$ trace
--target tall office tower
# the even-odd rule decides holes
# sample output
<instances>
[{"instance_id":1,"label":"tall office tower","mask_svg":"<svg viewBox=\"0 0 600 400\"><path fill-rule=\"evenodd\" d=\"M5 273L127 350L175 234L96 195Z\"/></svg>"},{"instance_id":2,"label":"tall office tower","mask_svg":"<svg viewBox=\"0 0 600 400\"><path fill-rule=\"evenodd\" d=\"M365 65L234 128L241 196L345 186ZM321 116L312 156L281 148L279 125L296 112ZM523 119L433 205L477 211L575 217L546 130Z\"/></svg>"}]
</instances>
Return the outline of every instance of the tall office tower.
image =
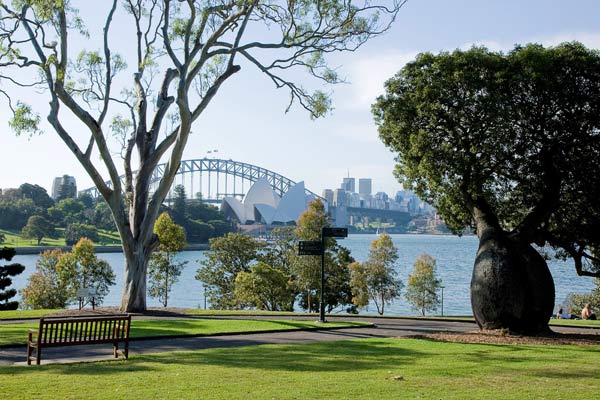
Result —
<instances>
[{"instance_id":1,"label":"tall office tower","mask_svg":"<svg viewBox=\"0 0 600 400\"><path fill-rule=\"evenodd\" d=\"M346 190L342 188L341 189L337 189L334 191L333 202L334 206L341 206L346 205Z\"/></svg>"},{"instance_id":2,"label":"tall office tower","mask_svg":"<svg viewBox=\"0 0 600 400\"><path fill-rule=\"evenodd\" d=\"M53 182L52 189L52 198L56 201L68 198L77 198L77 189L75 177L67 175L63 175L62 177L56 177Z\"/></svg>"},{"instance_id":3,"label":"tall office tower","mask_svg":"<svg viewBox=\"0 0 600 400\"><path fill-rule=\"evenodd\" d=\"M333 190L329 189L325 189L322 193L322 197L326 200L329 205L332 206L333 204L334 197L334 193Z\"/></svg>"},{"instance_id":4,"label":"tall office tower","mask_svg":"<svg viewBox=\"0 0 600 400\"><path fill-rule=\"evenodd\" d=\"M370 178L360 178L359 181L359 194L365 196L371 195L372 191L372 179Z\"/></svg>"},{"instance_id":5,"label":"tall office tower","mask_svg":"<svg viewBox=\"0 0 600 400\"><path fill-rule=\"evenodd\" d=\"M343 180L342 187L341 188L349 192L354 193L355 191L355 178L349 177L343 178Z\"/></svg>"}]
</instances>

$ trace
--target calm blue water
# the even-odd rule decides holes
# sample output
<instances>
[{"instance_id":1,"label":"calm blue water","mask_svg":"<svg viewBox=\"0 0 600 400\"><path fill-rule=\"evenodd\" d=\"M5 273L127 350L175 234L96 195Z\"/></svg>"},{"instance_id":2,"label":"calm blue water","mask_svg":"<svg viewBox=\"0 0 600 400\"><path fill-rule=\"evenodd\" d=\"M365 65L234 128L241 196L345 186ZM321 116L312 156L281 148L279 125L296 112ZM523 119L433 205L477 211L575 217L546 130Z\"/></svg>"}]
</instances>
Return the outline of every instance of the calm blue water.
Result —
<instances>
[{"instance_id":1,"label":"calm blue water","mask_svg":"<svg viewBox=\"0 0 600 400\"><path fill-rule=\"evenodd\" d=\"M442 280L445 288L443 296L444 306L444 315L471 315L469 288L474 259L477 248L477 238L473 236L460 237L433 235L391 235L399 254L398 269L399 277L406 283L414 262L420 254L427 253L436 259L438 275ZM192 308L204 308L204 299L202 283L194 279L198 266L198 260L204 259L201 251L181 252L179 259L189 261L179 280L173 288L168 306ZM577 276L572 261L549 260L549 265L556 284L556 303L561 304L569 292L587 293L594 287L592 278ZM117 276L117 282L105 300L104 305L115 306L120 304L124 263L122 253L99 254L99 256L111 264ZM351 235L339 242L350 250L357 261L367 260L369 245L376 235ZM35 263L38 257L34 255L17 256L12 260L26 266L25 272L14 279L13 288L20 289L26 285L28 276L35 271ZM400 314L405 315L416 314L402 297L386 308L386 314ZM148 306L160 306L158 301L149 297ZM364 312L377 312L374 306L369 308ZM440 308L436 314L442 313Z\"/></svg>"}]
</instances>

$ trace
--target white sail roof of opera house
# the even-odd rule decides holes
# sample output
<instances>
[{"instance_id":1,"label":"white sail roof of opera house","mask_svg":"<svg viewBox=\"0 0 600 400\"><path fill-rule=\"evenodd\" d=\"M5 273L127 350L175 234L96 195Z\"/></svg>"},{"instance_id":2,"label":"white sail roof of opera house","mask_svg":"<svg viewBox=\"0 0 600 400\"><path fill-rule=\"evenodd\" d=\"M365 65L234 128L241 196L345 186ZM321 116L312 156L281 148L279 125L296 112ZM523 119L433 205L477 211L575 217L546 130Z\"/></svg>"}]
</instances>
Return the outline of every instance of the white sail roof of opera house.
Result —
<instances>
[{"instance_id":1,"label":"white sail roof of opera house","mask_svg":"<svg viewBox=\"0 0 600 400\"><path fill-rule=\"evenodd\" d=\"M233 216L242 224L246 224L254 222L259 222L267 224L280 223L285 224L295 222L307 208L307 197L305 193L305 189L304 182L299 182L289 189L281 199L273 190L266 177L262 177L255 182L249 190L244 199L243 203L237 199L232 197L228 197L224 198L220 209L227 215Z\"/></svg>"}]
</instances>

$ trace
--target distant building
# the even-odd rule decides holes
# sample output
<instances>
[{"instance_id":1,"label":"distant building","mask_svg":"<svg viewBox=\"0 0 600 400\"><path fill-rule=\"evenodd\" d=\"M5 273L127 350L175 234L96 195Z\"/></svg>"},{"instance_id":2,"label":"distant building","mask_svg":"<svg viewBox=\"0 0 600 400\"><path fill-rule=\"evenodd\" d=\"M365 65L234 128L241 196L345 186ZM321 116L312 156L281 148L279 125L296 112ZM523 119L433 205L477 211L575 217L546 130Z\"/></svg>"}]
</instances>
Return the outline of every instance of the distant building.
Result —
<instances>
[{"instance_id":1,"label":"distant building","mask_svg":"<svg viewBox=\"0 0 600 400\"><path fill-rule=\"evenodd\" d=\"M306 196L304 182L295 183L281 198L275 193L266 177L263 177L255 181L244 198L243 203L234 197L225 197L222 202L221 206L221 210L228 218L237 220L242 225L258 223L270 225L273 224L295 224L303 212L306 211L308 203L312 200L311 196Z\"/></svg>"},{"instance_id":2,"label":"distant building","mask_svg":"<svg viewBox=\"0 0 600 400\"><path fill-rule=\"evenodd\" d=\"M343 189L348 192L354 193L355 191L355 178L351 177L345 177L347 178L343 178L343 181L341 189Z\"/></svg>"},{"instance_id":3,"label":"distant building","mask_svg":"<svg viewBox=\"0 0 600 400\"><path fill-rule=\"evenodd\" d=\"M329 205L333 205L334 199L334 194L333 190L329 189L325 189L322 193L322 196L326 201Z\"/></svg>"},{"instance_id":4,"label":"distant building","mask_svg":"<svg viewBox=\"0 0 600 400\"><path fill-rule=\"evenodd\" d=\"M363 196L360 197L363 197L368 196L372 194L372 179L370 178L360 178L359 181L359 194Z\"/></svg>"},{"instance_id":5,"label":"distant building","mask_svg":"<svg viewBox=\"0 0 600 400\"><path fill-rule=\"evenodd\" d=\"M333 200L333 205L339 207L347 204L346 197L346 191L343 189L337 189L334 191Z\"/></svg>"},{"instance_id":6,"label":"distant building","mask_svg":"<svg viewBox=\"0 0 600 400\"><path fill-rule=\"evenodd\" d=\"M63 175L62 177L56 177L53 182L51 193L51 197L56 201L68 198L77 198L77 187L75 177L67 175Z\"/></svg>"}]
</instances>

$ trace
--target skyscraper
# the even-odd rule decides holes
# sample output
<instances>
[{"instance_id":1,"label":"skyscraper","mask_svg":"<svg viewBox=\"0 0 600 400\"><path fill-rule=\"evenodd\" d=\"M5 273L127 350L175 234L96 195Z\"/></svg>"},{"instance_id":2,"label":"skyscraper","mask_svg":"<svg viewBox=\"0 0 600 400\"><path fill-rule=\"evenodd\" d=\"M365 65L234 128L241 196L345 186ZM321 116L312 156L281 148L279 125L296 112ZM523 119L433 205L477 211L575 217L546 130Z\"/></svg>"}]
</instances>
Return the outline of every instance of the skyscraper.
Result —
<instances>
[{"instance_id":1,"label":"skyscraper","mask_svg":"<svg viewBox=\"0 0 600 400\"><path fill-rule=\"evenodd\" d=\"M359 194L365 196L371 195L372 191L372 179L370 178L360 178L359 181Z\"/></svg>"},{"instance_id":2,"label":"skyscraper","mask_svg":"<svg viewBox=\"0 0 600 400\"><path fill-rule=\"evenodd\" d=\"M346 191L353 193L355 192L355 178L351 177L345 177L347 178L343 178L342 189L344 189Z\"/></svg>"},{"instance_id":3,"label":"skyscraper","mask_svg":"<svg viewBox=\"0 0 600 400\"><path fill-rule=\"evenodd\" d=\"M326 200L329 205L333 205L334 196L334 192L330 189L324 189L322 193L322 197Z\"/></svg>"},{"instance_id":4,"label":"skyscraper","mask_svg":"<svg viewBox=\"0 0 600 400\"><path fill-rule=\"evenodd\" d=\"M77 189L75 177L67 175L63 175L62 177L56 177L53 182L52 189L52 198L56 201L68 198L77 198Z\"/></svg>"}]
</instances>

